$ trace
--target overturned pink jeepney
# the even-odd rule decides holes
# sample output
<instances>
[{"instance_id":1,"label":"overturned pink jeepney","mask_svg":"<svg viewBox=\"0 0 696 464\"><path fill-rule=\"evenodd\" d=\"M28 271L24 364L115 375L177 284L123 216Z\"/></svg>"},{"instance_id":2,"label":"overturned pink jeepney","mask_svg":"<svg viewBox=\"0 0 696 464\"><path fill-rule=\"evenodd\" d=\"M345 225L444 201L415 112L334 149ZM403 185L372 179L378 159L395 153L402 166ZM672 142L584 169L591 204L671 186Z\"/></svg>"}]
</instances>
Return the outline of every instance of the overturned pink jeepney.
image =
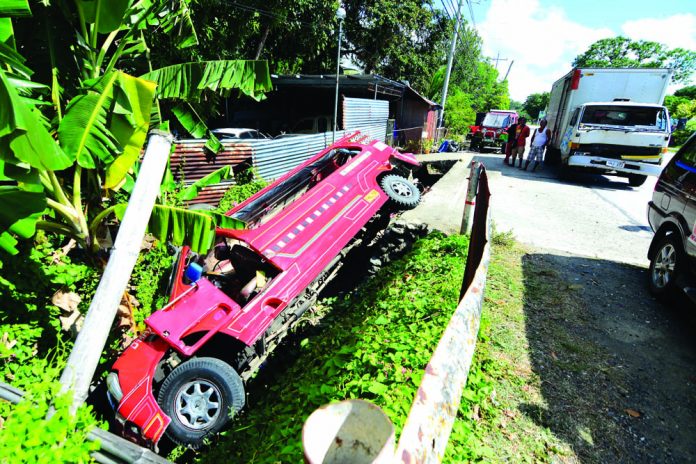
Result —
<instances>
[{"instance_id":1,"label":"overturned pink jeepney","mask_svg":"<svg viewBox=\"0 0 696 464\"><path fill-rule=\"evenodd\" d=\"M183 247L175 266L170 302L147 319L147 331L130 345L117 360L107 378L108 397L125 432L156 444L165 432L175 442L195 447L200 446L206 436L220 430L245 403L244 382L278 343L287 330L314 302L317 294L333 274L347 246L359 241L368 224L396 209L414 208L420 200L419 189L404 176L418 163L412 155L400 153L381 142L358 143L354 133L329 147L225 214L246 223L242 230L218 229L216 246L208 256L200 256Z\"/></svg>"}]
</instances>

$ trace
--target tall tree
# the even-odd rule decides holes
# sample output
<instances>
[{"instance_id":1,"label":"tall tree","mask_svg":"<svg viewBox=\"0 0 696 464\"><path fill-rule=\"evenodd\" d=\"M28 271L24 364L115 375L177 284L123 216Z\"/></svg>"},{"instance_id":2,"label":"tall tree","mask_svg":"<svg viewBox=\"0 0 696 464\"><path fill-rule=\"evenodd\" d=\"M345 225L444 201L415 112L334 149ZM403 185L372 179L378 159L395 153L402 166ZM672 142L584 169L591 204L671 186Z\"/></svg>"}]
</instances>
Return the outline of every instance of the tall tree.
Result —
<instances>
[{"instance_id":1,"label":"tall tree","mask_svg":"<svg viewBox=\"0 0 696 464\"><path fill-rule=\"evenodd\" d=\"M539 117L539 113L546 108L549 102L550 94L549 92L543 92L541 93L536 93L530 94L522 105L522 107L531 118L536 119Z\"/></svg>"},{"instance_id":2,"label":"tall tree","mask_svg":"<svg viewBox=\"0 0 696 464\"><path fill-rule=\"evenodd\" d=\"M344 3L347 12L346 23L346 52L368 73L376 73L395 80L408 80L413 87L422 92L426 91L432 74L446 58L447 42L452 25L442 11L432 8L432 0L377 0L370 2L359 0L349 0Z\"/></svg>"},{"instance_id":3,"label":"tall tree","mask_svg":"<svg viewBox=\"0 0 696 464\"><path fill-rule=\"evenodd\" d=\"M665 67L674 69L673 82L678 83L685 83L696 70L696 51L679 48L669 49L664 45L656 42L641 40L635 41L620 36L612 38L602 39L594 43L583 54L576 56L572 66L585 67L631 67L656 68Z\"/></svg>"}]
</instances>

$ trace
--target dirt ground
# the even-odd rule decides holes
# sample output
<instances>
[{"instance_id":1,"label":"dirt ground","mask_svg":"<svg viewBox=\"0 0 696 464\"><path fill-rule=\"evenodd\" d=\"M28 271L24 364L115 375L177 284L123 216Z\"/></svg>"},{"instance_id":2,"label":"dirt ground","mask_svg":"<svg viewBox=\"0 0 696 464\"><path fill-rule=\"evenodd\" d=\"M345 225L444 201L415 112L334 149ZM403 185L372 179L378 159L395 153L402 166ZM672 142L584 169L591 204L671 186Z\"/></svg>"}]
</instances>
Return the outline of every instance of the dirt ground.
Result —
<instances>
[{"instance_id":1,"label":"dirt ground","mask_svg":"<svg viewBox=\"0 0 696 464\"><path fill-rule=\"evenodd\" d=\"M581 462L696 462L696 426L693 421L696 408L696 308L681 300L667 306L653 299L647 290L645 269L615 262L534 250L522 257L525 292L526 333L532 370L539 376L541 393L548 408L540 411L538 405L530 406L524 413L533 418L570 446ZM571 293L575 304L553 306L552 288L545 287L544 281L557 291Z\"/></svg>"}]
</instances>

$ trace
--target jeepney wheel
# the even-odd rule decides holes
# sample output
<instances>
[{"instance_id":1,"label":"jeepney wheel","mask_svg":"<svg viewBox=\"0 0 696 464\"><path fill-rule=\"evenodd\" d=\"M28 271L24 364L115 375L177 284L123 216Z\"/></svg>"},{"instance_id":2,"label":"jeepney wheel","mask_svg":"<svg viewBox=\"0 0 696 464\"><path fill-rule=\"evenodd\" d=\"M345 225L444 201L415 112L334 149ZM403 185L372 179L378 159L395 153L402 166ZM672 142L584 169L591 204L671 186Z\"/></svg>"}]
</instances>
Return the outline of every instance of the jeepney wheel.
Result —
<instances>
[{"instance_id":1,"label":"jeepney wheel","mask_svg":"<svg viewBox=\"0 0 696 464\"><path fill-rule=\"evenodd\" d=\"M229 421L232 416L241 410L245 402L245 394L242 380L235 370L228 364L216 358L195 358L181 364L172 371L163 382L158 395L158 403L164 412L171 418L171 422L167 428L166 435L178 444L185 445L195 449L203 445L206 436L216 433Z\"/></svg>"},{"instance_id":2,"label":"jeepney wheel","mask_svg":"<svg viewBox=\"0 0 696 464\"><path fill-rule=\"evenodd\" d=\"M390 175L385 175L380 181L380 185L391 201L400 209L411 209L416 207L420 201L420 192L416 186L407 179L401 176L392 174Z\"/></svg>"},{"instance_id":3,"label":"jeepney wheel","mask_svg":"<svg viewBox=\"0 0 696 464\"><path fill-rule=\"evenodd\" d=\"M628 177L628 181L630 186L634 187L638 187L644 184L647 179L647 175L629 174Z\"/></svg>"}]
</instances>

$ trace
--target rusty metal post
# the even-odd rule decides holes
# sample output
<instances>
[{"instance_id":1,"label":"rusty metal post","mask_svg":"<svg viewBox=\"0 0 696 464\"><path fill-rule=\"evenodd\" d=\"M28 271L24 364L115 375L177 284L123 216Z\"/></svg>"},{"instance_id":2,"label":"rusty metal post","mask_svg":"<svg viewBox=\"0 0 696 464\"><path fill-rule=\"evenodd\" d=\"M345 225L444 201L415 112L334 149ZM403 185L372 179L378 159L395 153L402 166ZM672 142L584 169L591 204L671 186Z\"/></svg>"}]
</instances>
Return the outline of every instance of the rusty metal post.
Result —
<instances>
[{"instance_id":1,"label":"rusty metal post","mask_svg":"<svg viewBox=\"0 0 696 464\"><path fill-rule=\"evenodd\" d=\"M472 210L474 209L476 202L475 200L478 189L478 185L481 163L477 161L471 161L469 180L461 225L460 230L460 234L469 235L471 232L473 220Z\"/></svg>"}]
</instances>

